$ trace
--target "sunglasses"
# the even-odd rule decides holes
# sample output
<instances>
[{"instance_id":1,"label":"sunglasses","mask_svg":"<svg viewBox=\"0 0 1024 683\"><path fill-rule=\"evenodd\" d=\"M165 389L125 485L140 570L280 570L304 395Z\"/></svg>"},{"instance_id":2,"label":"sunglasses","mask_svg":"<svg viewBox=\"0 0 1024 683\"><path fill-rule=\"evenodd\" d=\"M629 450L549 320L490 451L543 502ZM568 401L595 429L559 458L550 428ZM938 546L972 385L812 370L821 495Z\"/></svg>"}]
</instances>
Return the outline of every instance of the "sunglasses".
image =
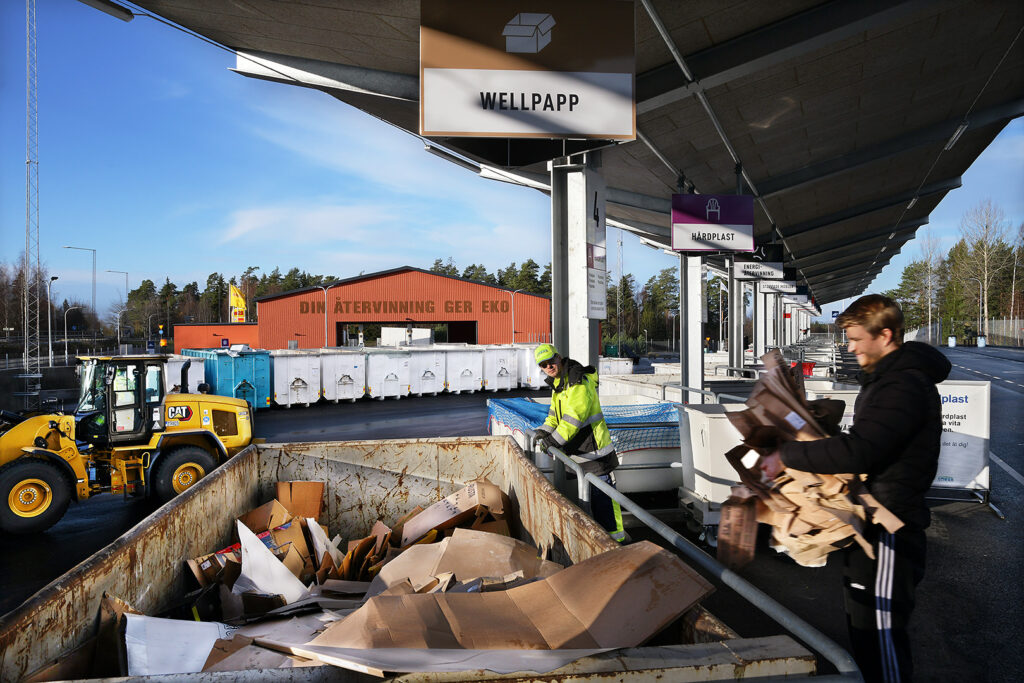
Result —
<instances>
[{"instance_id":1,"label":"sunglasses","mask_svg":"<svg viewBox=\"0 0 1024 683\"><path fill-rule=\"evenodd\" d=\"M546 369L550 366L555 365L555 361L553 360L547 360L540 363L539 362L539 367L542 369Z\"/></svg>"}]
</instances>

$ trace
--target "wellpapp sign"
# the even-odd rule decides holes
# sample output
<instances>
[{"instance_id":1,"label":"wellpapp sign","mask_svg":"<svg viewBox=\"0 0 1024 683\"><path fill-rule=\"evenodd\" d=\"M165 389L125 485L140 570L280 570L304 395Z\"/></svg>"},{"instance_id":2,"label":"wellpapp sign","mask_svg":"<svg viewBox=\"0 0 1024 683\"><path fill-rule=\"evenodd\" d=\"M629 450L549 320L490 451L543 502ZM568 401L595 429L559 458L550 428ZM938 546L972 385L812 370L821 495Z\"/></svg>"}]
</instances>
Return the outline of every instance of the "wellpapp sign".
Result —
<instances>
[{"instance_id":1,"label":"wellpapp sign","mask_svg":"<svg viewBox=\"0 0 1024 683\"><path fill-rule=\"evenodd\" d=\"M753 197L748 195L711 195L673 194L671 211L672 229L672 250L687 252L716 251L753 252L755 248L753 233Z\"/></svg>"},{"instance_id":2,"label":"wellpapp sign","mask_svg":"<svg viewBox=\"0 0 1024 683\"><path fill-rule=\"evenodd\" d=\"M509 0L421 0L420 9L420 135L428 136L587 138L633 140L636 135L634 84L635 64L634 3L622 0L542 0L526 6Z\"/></svg>"}]
</instances>

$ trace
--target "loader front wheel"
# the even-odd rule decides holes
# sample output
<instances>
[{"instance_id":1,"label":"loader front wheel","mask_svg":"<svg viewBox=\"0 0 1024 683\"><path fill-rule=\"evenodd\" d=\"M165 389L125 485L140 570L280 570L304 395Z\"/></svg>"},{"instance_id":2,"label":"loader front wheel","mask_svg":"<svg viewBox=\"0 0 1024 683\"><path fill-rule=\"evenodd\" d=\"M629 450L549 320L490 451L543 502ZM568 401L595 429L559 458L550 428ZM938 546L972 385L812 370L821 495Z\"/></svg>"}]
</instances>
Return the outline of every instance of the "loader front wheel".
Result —
<instances>
[{"instance_id":1,"label":"loader front wheel","mask_svg":"<svg viewBox=\"0 0 1024 683\"><path fill-rule=\"evenodd\" d=\"M207 451L195 446L184 446L175 449L162 458L157 465L157 469L153 481L155 494L161 502L166 502L192 487L204 476L214 469L216 463L214 459Z\"/></svg>"},{"instance_id":2,"label":"loader front wheel","mask_svg":"<svg viewBox=\"0 0 1024 683\"><path fill-rule=\"evenodd\" d=\"M34 458L23 458L7 464L0 469L0 530L14 534L25 534L42 532L50 528L62 518L70 502L72 491L71 484L54 463Z\"/></svg>"}]
</instances>

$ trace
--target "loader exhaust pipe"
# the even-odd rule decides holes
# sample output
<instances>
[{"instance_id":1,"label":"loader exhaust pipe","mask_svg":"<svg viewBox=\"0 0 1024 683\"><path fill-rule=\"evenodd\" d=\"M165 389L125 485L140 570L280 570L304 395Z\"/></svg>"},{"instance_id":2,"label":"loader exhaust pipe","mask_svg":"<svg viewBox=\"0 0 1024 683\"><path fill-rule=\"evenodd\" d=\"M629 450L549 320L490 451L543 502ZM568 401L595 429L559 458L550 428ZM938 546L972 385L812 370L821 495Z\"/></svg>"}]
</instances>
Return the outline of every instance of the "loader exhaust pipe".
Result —
<instances>
[{"instance_id":1,"label":"loader exhaust pipe","mask_svg":"<svg viewBox=\"0 0 1024 683\"><path fill-rule=\"evenodd\" d=\"M192 362L190 358L183 363L181 368L180 385L180 393L186 394L189 393L188 386L188 371Z\"/></svg>"}]
</instances>

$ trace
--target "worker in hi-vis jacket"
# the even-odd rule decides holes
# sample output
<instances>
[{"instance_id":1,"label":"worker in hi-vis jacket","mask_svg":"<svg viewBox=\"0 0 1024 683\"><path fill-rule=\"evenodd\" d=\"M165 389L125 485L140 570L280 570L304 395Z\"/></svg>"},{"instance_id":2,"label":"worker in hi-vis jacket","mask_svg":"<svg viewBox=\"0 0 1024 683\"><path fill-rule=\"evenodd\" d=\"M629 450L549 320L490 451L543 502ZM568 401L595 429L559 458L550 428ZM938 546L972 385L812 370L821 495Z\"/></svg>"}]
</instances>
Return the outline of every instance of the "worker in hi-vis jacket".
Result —
<instances>
[{"instance_id":1,"label":"worker in hi-vis jacket","mask_svg":"<svg viewBox=\"0 0 1024 683\"><path fill-rule=\"evenodd\" d=\"M552 344L541 344L535 351L535 360L547 376L546 382L552 389L551 407L545 421L536 431L538 448L545 451L553 445L578 463L585 473L592 473L614 487L612 473L619 463L601 408L598 393L598 374L592 366L582 366L578 361L562 357ZM612 537L621 542L626 539L619 504L595 487L591 491L591 506L594 519L611 533Z\"/></svg>"}]
</instances>

